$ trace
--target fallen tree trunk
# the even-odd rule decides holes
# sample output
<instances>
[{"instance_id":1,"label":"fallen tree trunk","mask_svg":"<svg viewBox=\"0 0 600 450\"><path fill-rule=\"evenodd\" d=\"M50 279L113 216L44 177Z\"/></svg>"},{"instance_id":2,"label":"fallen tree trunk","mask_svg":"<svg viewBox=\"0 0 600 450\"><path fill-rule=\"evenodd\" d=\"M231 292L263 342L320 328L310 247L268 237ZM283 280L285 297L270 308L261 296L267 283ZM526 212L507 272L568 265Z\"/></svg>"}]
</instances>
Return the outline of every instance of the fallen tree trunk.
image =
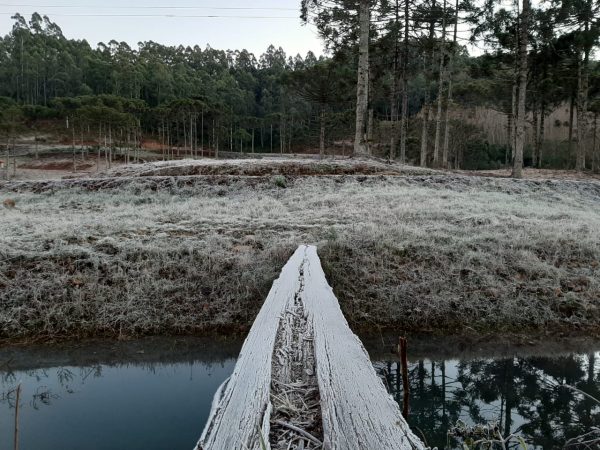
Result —
<instances>
[{"instance_id":1,"label":"fallen tree trunk","mask_svg":"<svg viewBox=\"0 0 600 450\"><path fill-rule=\"evenodd\" d=\"M330 450L395 449L423 449L424 445L410 430L403 417L396 402L390 397L370 362L369 356L357 336L353 334L326 279L315 246L301 246L290 259L275 282L244 344L232 376L217 392L208 422L197 446L198 450L242 449L259 450L275 448L321 448ZM319 425L308 430L295 423L284 422L280 418L282 383L296 395L304 388L311 399L306 401L308 413L314 420L315 397ZM289 433L276 433L272 430L286 428ZM310 383L316 377L316 384Z\"/></svg>"}]
</instances>

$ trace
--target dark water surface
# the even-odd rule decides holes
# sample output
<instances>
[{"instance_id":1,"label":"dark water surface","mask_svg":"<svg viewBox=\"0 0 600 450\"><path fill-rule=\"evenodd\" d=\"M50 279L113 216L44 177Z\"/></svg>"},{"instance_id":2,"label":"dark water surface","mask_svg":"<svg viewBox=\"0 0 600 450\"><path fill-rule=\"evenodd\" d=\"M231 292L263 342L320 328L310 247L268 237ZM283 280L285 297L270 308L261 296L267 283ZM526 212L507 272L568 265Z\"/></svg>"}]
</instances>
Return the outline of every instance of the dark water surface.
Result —
<instances>
[{"instance_id":1,"label":"dark water surface","mask_svg":"<svg viewBox=\"0 0 600 450\"><path fill-rule=\"evenodd\" d=\"M13 449L15 394L6 394L21 382L22 386L21 410L19 414L20 450L82 450L86 449L111 450L123 449L132 450L192 449L197 441L206 422L214 392L233 370L241 343L207 341L202 339L153 339L128 343L103 343L75 346L26 349L9 352L0 350L0 364L5 365L0 371L0 450Z\"/></svg>"},{"instance_id":2,"label":"dark water surface","mask_svg":"<svg viewBox=\"0 0 600 450\"><path fill-rule=\"evenodd\" d=\"M215 390L232 371L242 342L222 340L161 338L129 342L69 344L54 346L0 349L0 449L13 449L15 404L15 386L22 385L19 419L20 450L91 449L164 450L193 448L204 426ZM559 386L566 383L600 399L600 346L583 341L563 346L518 346L491 344L465 344L459 341L418 338L409 342L411 405L410 424L418 435L424 434L429 446L460 448L458 441L448 440L447 432L459 419L468 424L496 421L505 434L520 433L531 448L561 448L566 440L600 426L600 406L574 390ZM402 404L402 386L391 340L381 340L368 345L376 369L395 398Z\"/></svg>"},{"instance_id":3,"label":"dark water surface","mask_svg":"<svg viewBox=\"0 0 600 450\"><path fill-rule=\"evenodd\" d=\"M560 344L547 343L540 348L530 345L495 349L493 345L456 354L446 351L441 352L430 348L420 349L417 356L409 361L410 410L409 423L413 431L425 440L428 446L442 448L463 449L461 441L448 436L448 431L460 421L469 426L494 423L505 438L513 434L522 437L528 449L562 449L568 440L600 427L600 402L586 397L584 392L600 400L600 344L580 343L560 349ZM401 406L403 402L403 392L399 364L395 358L374 356L374 365L389 391ZM517 438L507 441L506 448L522 448ZM574 447L600 449L600 428L593 438L598 441L591 447Z\"/></svg>"}]
</instances>

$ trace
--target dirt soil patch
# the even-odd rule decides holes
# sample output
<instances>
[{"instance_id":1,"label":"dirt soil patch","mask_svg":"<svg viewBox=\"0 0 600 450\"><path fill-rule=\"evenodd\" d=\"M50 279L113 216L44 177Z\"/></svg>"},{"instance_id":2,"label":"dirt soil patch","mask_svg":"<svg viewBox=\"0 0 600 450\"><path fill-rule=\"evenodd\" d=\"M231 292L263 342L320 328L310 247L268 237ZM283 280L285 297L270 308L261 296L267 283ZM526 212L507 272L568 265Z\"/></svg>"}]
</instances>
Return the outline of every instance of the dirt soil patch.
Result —
<instances>
[{"instance_id":1,"label":"dirt soil patch","mask_svg":"<svg viewBox=\"0 0 600 450\"><path fill-rule=\"evenodd\" d=\"M73 162L65 160L56 160L54 161L44 161L25 163L18 166L18 168L22 169L45 170L67 171L73 169ZM78 171L90 169L90 168L94 167L94 164L85 162L80 162L75 164Z\"/></svg>"}]
</instances>

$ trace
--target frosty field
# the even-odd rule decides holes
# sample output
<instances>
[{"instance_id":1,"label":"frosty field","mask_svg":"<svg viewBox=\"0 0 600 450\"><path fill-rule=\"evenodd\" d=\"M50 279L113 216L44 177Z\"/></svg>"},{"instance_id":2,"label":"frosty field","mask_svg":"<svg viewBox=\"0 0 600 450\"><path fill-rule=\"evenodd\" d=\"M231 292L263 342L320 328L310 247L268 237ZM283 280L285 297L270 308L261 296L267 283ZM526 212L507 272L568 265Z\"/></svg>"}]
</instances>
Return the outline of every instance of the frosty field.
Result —
<instances>
[{"instance_id":1,"label":"frosty field","mask_svg":"<svg viewBox=\"0 0 600 450\"><path fill-rule=\"evenodd\" d=\"M4 339L42 339L79 336L118 336L245 331L252 322L278 272L300 243L317 244L323 266L348 320L355 330L374 331L385 328L461 332L467 327L478 331L597 330L600 317L600 183L589 181L522 181L443 174L376 163L342 163L343 170L323 165L317 170L298 169L295 162L262 171L252 166L270 166L263 162L210 163L156 164L104 174L102 179L0 183L0 201L14 199L16 208L0 208L0 337Z\"/></svg>"}]
</instances>

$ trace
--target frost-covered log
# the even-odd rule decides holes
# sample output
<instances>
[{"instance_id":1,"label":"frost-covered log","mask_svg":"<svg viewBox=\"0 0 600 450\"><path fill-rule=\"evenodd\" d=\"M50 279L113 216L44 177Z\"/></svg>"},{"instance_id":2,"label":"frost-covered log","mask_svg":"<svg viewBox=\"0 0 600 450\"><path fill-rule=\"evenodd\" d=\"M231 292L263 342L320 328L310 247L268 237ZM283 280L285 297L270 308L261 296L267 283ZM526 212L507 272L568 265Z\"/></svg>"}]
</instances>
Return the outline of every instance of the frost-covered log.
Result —
<instances>
[{"instance_id":1,"label":"frost-covered log","mask_svg":"<svg viewBox=\"0 0 600 450\"><path fill-rule=\"evenodd\" d=\"M325 277L315 246L301 246L287 263L272 288L245 342L233 375L217 392L209 419L197 448L204 450L237 449L322 448L330 450L395 449L423 449L423 444L410 430L393 400L378 377L360 340L353 334Z\"/></svg>"},{"instance_id":2,"label":"frost-covered log","mask_svg":"<svg viewBox=\"0 0 600 450\"><path fill-rule=\"evenodd\" d=\"M280 319L288 303L299 289L300 285L298 271L304 260L304 250L298 249L284 267L279 278L275 281L267 298L255 321L251 330L243 346L233 373L216 394L210 416L197 448L205 450L261 449L261 439L268 440L270 415L271 362Z\"/></svg>"},{"instance_id":3,"label":"frost-covered log","mask_svg":"<svg viewBox=\"0 0 600 450\"><path fill-rule=\"evenodd\" d=\"M326 279L315 247L307 247L304 268L305 285L303 293L305 308L313 315L314 343L318 383L320 392L324 434L324 448L347 450L377 449L382 450L423 448L423 444L410 430L402 416L397 403L388 394L381 380L376 374L369 357L360 340L350 329L333 292Z\"/></svg>"}]
</instances>

